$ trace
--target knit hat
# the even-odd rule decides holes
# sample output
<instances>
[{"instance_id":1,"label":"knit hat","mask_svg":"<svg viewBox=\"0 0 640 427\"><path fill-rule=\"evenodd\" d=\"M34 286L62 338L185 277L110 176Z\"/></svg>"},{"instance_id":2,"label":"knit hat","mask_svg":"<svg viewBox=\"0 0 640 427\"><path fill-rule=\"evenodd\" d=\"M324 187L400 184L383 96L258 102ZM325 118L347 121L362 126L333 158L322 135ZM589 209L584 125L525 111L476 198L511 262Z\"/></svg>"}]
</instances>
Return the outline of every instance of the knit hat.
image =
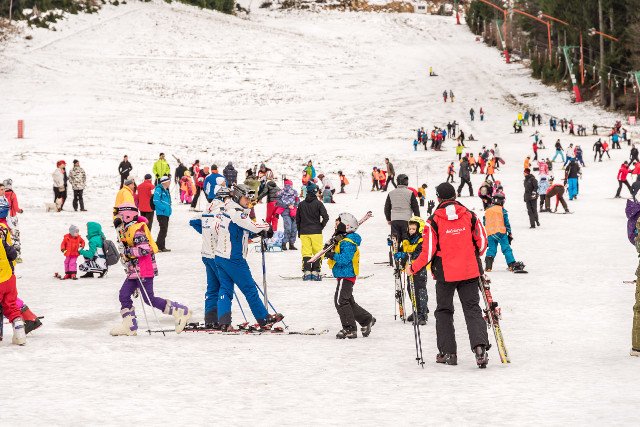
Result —
<instances>
[{"instance_id":1,"label":"knit hat","mask_svg":"<svg viewBox=\"0 0 640 427\"><path fill-rule=\"evenodd\" d=\"M135 182L133 178L128 178L124 180L124 185L127 186L133 184L135 183L133 182Z\"/></svg>"},{"instance_id":2,"label":"knit hat","mask_svg":"<svg viewBox=\"0 0 640 427\"><path fill-rule=\"evenodd\" d=\"M72 224L69 228L69 233L73 235L78 234L79 232L79 228L77 226L73 225Z\"/></svg>"},{"instance_id":3,"label":"knit hat","mask_svg":"<svg viewBox=\"0 0 640 427\"><path fill-rule=\"evenodd\" d=\"M291 180L287 179L284 180L284 185L293 185L293 182Z\"/></svg>"},{"instance_id":4,"label":"knit hat","mask_svg":"<svg viewBox=\"0 0 640 427\"><path fill-rule=\"evenodd\" d=\"M4 185L5 189L10 190L12 189L12 179L5 179L2 184Z\"/></svg>"},{"instance_id":5,"label":"knit hat","mask_svg":"<svg viewBox=\"0 0 640 427\"><path fill-rule=\"evenodd\" d=\"M60 160L56 163L56 167L60 167L62 165L66 165L66 162L64 160Z\"/></svg>"},{"instance_id":6,"label":"knit hat","mask_svg":"<svg viewBox=\"0 0 640 427\"><path fill-rule=\"evenodd\" d=\"M307 194L317 194L318 190L318 186L315 184L310 182L307 186Z\"/></svg>"},{"instance_id":7,"label":"knit hat","mask_svg":"<svg viewBox=\"0 0 640 427\"><path fill-rule=\"evenodd\" d=\"M453 200L456 196L456 192L454 187L449 183L440 183L436 188L436 194L439 199L444 200Z\"/></svg>"},{"instance_id":8,"label":"knit hat","mask_svg":"<svg viewBox=\"0 0 640 427\"><path fill-rule=\"evenodd\" d=\"M148 174L145 174L144 178L145 180L149 180L152 179L152 175L147 173Z\"/></svg>"},{"instance_id":9,"label":"knit hat","mask_svg":"<svg viewBox=\"0 0 640 427\"><path fill-rule=\"evenodd\" d=\"M162 184L166 182L169 182L170 180L171 179L167 176L164 176L159 179L159 183Z\"/></svg>"}]
</instances>

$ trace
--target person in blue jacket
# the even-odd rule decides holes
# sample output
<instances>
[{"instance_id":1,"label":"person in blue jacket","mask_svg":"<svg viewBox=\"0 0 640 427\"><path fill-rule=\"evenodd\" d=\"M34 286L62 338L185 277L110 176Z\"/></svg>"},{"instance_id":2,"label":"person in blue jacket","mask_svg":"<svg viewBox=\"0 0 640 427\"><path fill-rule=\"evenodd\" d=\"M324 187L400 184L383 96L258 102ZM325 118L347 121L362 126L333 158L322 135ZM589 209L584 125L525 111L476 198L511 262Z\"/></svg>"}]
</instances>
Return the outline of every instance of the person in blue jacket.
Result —
<instances>
[{"instance_id":1,"label":"person in blue jacket","mask_svg":"<svg viewBox=\"0 0 640 427\"><path fill-rule=\"evenodd\" d=\"M205 179L203 183L203 189L206 198L209 203L211 203L215 197L215 188L217 184L216 180L219 176L224 179L224 176L219 173L218 172L217 164L216 166L215 164L211 166L211 172Z\"/></svg>"},{"instance_id":2,"label":"person in blue jacket","mask_svg":"<svg viewBox=\"0 0 640 427\"><path fill-rule=\"evenodd\" d=\"M332 270L333 275L337 280L337 284L334 301L343 329L336 335L336 339L357 338L357 321L361 326L362 337L367 337L371 332L372 326L376 323L376 319L366 310L357 304L353 296L353 290L359 270L359 249L362 239L356 232L358 225L357 219L351 213L342 213L336 220L335 234L332 238L336 243L332 250L324 254L328 259L329 266Z\"/></svg>"},{"instance_id":3,"label":"person in blue jacket","mask_svg":"<svg viewBox=\"0 0 640 427\"><path fill-rule=\"evenodd\" d=\"M171 180L167 175L160 178L154 190L153 199L157 219L160 229L156 241L159 251L164 252L170 252L170 249L167 248L165 240L168 232L169 220L172 213L171 202L171 197L169 191L169 187L171 183Z\"/></svg>"},{"instance_id":4,"label":"person in blue jacket","mask_svg":"<svg viewBox=\"0 0 640 427\"><path fill-rule=\"evenodd\" d=\"M281 321L284 317L281 313L269 314L258 293L258 288L246 260L249 239L258 236L265 238L270 238L274 235L269 224L263 221L253 222L249 216L249 207L251 202L255 197L255 193L248 185L240 184L233 187L231 198L225 203L223 212L219 215L218 234L215 255L215 262L220 285L217 309L218 321L222 330L227 331L233 330L231 323L231 305L234 294L234 285L236 285L244 295L249 307L258 323L250 327L254 330L271 329L274 323Z\"/></svg>"},{"instance_id":5,"label":"person in blue jacket","mask_svg":"<svg viewBox=\"0 0 640 427\"><path fill-rule=\"evenodd\" d=\"M217 307L219 295L220 285L217 269L215 262L215 251L217 246L218 232L218 226L220 222L220 216L224 210L225 201L230 197L230 190L226 187L221 187L215 195L216 197L202 214L195 218L191 219L189 223L202 237L201 257L206 269L207 285L205 296L205 326L215 329L219 329L220 325L218 321Z\"/></svg>"}]
</instances>

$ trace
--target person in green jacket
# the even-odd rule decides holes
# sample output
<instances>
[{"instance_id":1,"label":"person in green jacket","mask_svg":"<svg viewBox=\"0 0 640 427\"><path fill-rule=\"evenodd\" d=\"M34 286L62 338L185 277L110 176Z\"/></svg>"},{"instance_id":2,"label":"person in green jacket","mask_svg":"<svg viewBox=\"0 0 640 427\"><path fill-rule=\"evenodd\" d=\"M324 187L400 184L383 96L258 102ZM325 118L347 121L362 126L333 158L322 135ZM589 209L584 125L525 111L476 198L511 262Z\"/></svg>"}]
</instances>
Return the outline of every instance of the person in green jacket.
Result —
<instances>
[{"instance_id":1,"label":"person in green jacket","mask_svg":"<svg viewBox=\"0 0 640 427\"><path fill-rule=\"evenodd\" d=\"M107 264L103 248L103 244L106 239L102 231L101 225L95 222L87 222L87 233L88 249L83 249L79 250L79 254L83 256L85 260L78 268L80 271L86 273L80 277L83 278L93 278L95 273L99 274L100 279L107 273Z\"/></svg>"},{"instance_id":2,"label":"person in green jacket","mask_svg":"<svg viewBox=\"0 0 640 427\"><path fill-rule=\"evenodd\" d=\"M170 176L170 171L171 173L170 167L165 158L164 153L160 153L159 158L154 164L153 168L153 172L155 176L156 180L155 184L157 184L160 178L164 176Z\"/></svg>"}]
</instances>

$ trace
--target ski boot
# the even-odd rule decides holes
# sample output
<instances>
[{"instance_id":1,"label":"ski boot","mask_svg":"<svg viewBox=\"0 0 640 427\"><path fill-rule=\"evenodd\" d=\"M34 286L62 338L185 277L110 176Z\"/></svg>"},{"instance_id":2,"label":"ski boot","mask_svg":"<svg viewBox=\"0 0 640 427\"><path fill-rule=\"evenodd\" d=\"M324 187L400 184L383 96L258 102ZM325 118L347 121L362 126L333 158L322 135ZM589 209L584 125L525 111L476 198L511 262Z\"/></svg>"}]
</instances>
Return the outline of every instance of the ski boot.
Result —
<instances>
[{"instance_id":1,"label":"ski boot","mask_svg":"<svg viewBox=\"0 0 640 427\"><path fill-rule=\"evenodd\" d=\"M440 363L448 365L457 365L457 355L454 353L448 354L438 353L436 357L436 363Z\"/></svg>"},{"instance_id":2,"label":"ski boot","mask_svg":"<svg viewBox=\"0 0 640 427\"><path fill-rule=\"evenodd\" d=\"M12 343L18 345L22 346L26 344L26 338L25 325L23 319L20 317L18 317L13 320L13 334Z\"/></svg>"},{"instance_id":3,"label":"ski boot","mask_svg":"<svg viewBox=\"0 0 640 427\"><path fill-rule=\"evenodd\" d=\"M220 330L223 332L237 332L238 330L239 329L235 329L232 325L228 324L221 324L220 326ZM249 330L248 328L247 330Z\"/></svg>"},{"instance_id":4,"label":"ski boot","mask_svg":"<svg viewBox=\"0 0 640 427\"><path fill-rule=\"evenodd\" d=\"M353 339L357 338L357 330L353 329L343 329L337 333L336 336L337 339L343 339L347 338L349 339Z\"/></svg>"},{"instance_id":5,"label":"ski boot","mask_svg":"<svg viewBox=\"0 0 640 427\"><path fill-rule=\"evenodd\" d=\"M42 323L38 317L24 304L20 310L23 320L25 324L25 334L28 334L34 330L42 326Z\"/></svg>"},{"instance_id":6,"label":"ski boot","mask_svg":"<svg viewBox=\"0 0 640 427\"><path fill-rule=\"evenodd\" d=\"M512 262L512 263L508 265L508 270L513 272L516 273L524 272L524 270L525 266L523 262Z\"/></svg>"},{"instance_id":7,"label":"ski boot","mask_svg":"<svg viewBox=\"0 0 640 427\"><path fill-rule=\"evenodd\" d=\"M375 325L376 321L375 317L372 317L369 323L361 328L361 332L363 337L367 337L370 335L372 327Z\"/></svg>"},{"instance_id":8,"label":"ski boot","mask_svg":"<svg viewBox=\"0 0 640 427\"><path fill-rule=\"evenodd\" d=\"M303 281L311 281L313 276L312 275L311 271L305 270L303 273Z\"/></svg>"},{"instance_id":9,"label":"ski boot","mask_svg":"<svg viewBox=\"0 0 640 427\"><path fill-rule=\"evenodd\" d=\"M477 364L479 368L484 369L487 367L488 360L488 355L487 353L484 345L479 345L477 346L476 346L474 351Z\"/></svg>"},{"instance_id":10,"label":"ski boot","mask_svg":"<svg viewBox=\"0 0 640 427\"><path fill-rule=\"evenodd\" d=\"M316 271L317 272L312 272L312 280L315 281L322 281L322 276L320 272Z\"/></svg>"},{"instance_id":11,"label":"ski boot","mask_svg":"<svg viewBox=\"0 0 640 427\"><path fill-rule=\"evenodd\" d=\"M419 326L423 326L427 324L428 316L427 314L418 314L418 324Z\"/></svg>"},{"instance_id":12,"label":"ski boot","mask_svg":"<svg viewBox=\"0 0 640 427\"><path fill-rule=\"evenodd\" d=\"M65 272L65 274L62 278L62 280L67 280L71 278L71 274L67 272Z\"/></svg>"},{"instance_id":13,"label":"ski boot","mask_svg":"<svg viewBox=\"0 0 640 427\"><path fill-rule=\"evenodd\" d=\"M71 273L70 275L70 279L73 280L78 280L76 273Z\"/></svg>"},{"instance_id":14,"label":"ski boot","mask_svg":"<svg viewBox=\"0 0 640 427\"><path fill-rule=\"evenodd\" d=\"M263 329L268 330L272 329L274 324L283 320L284 319L284 315L280 313L276 313L274 314L268 314L266 318L263 322L259 322L259 324L262 328Z\"/></svg>"},{"instance_id":15,"label":"ski boot","mask_svg":"<svg viewBox=\"0 0 640 427\"><path fill-rule=\"evenodd\" d=\"M136 336L138 327L134 308L125 308L121 310L122 322L121 324L111 329L110 335L115 336Z\"/></svg>"},{"instance_id":16,"label":"ski boot","mask_svg":"<svg viewBox=\"0 0 640 427\"><path fill-rule=\"evenodd\" d=\"M297 249L294 245L294 243L290 243L289 246L289 250L297 250Z\"/></svg>"},{"instance_id":17,"label":"ski boot","mask_svg":"<svg viewBox=\"0 0 640 427\"><path fill-rule=\"evenodd\" d=\"M630 351L630 356L640 357L640 349L638 349L632 348Z\"/></svg>"},{"instance_id":18,"label":"ski boot","mask_svg":"<svg viewBox=\"0 0 640 427\"><path fill-rule=\"evenodd\" d=\"M166 305L164 310L164 314L173 315L175 319L175 330L177 334L180 334L184 329L192 315L192 312L185 306L175 302L171 302L170 300L166 300Z\"/></svg>"},{"instance_id":19,"label":"ski boot","mask_svg":"<svg viewBox=\"0 0 640 427\"><path fill-rule=\"evenodd\" d=\"M494 259L494 257L488 256L486 257L485 258L485 266L486 264L485 271L487 272L491 272L492 270L493 263Z\"/></svg>"}]
</instances>

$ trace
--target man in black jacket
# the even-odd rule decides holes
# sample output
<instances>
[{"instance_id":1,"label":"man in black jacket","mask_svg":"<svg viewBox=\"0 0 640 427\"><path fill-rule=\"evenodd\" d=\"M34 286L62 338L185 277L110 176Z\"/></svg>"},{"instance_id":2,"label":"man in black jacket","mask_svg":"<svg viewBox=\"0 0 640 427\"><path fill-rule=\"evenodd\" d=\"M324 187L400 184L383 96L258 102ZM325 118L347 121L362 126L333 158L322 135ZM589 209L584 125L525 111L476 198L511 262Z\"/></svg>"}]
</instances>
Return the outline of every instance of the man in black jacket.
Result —
<instances>
[{"instance_id":1,"label":"man in black jacket","mask_svg":"<svg viewBox=\"0 0 640 427\"><path fill-rule=\"evenodd\" d=\"M322 277L320 273L321 269L321 258L309 266L308 260L315 254L319 252L323 249L323 242L322 231L329 220L328 214L324 205L317 197L318 189L317 185L310 183L307 187L306 199L299 203L296 216L296 221L298 232L301 242L303 280L313 280L320 281Z\"/></svg>"},{"instance_id":2,"label":"man in black jacket","mask_svg":"<svg viewBox=\"0 0 640 427\"><path fill-rule=\"evenodd\" d=\"M175 171L174 182L179 185L181 178L184 177L186 171L188 170L186 166L180 161L179 160L179 164L176 168Z\"/></svg>"},{"instance_id":3,"label":"man in black jacket","mask_svg":"<svg viewBox=\"0 0 640 427\"><path fill-rule=\"evenodd\" d=\"M128 156L124 155L123 160L119 165L119 169L118 169L121 179L121 183L120 187L121 189L124 185L124 181L128 178L130 173L132 169L132 165L131 164L128 160Z\"/></svg>"},{"instance_id":4,"label":"man in black jacket","mask_svg":"<svg viewBox=\"0 0 640 427\"><path fill-rule=\"evenodd\" d=\"M536 204L536 200L538 196L538 183L534 176L531 173L530 169L526 168L524 171L525 180L524 178L524 200L526 205L530 223L530 228L534 229L536 225L540 226Z\"/></svg>"},{"instance_id":5,"label":"man in black jacket","mask_svg":"<svg viewBox=\"0 0 640 427\"><path fill-rule=\"evenodd\" d=\"M457 196L461 198L461 192L466 184L468 185L470 197L473 197L473 190L470 176L471 170L468 159L467 157L464 157L461 162L459 171L459 175L461 182L457 190ZM498 162L496 162L497 167Z\"/></svg>"}]
</instances>

